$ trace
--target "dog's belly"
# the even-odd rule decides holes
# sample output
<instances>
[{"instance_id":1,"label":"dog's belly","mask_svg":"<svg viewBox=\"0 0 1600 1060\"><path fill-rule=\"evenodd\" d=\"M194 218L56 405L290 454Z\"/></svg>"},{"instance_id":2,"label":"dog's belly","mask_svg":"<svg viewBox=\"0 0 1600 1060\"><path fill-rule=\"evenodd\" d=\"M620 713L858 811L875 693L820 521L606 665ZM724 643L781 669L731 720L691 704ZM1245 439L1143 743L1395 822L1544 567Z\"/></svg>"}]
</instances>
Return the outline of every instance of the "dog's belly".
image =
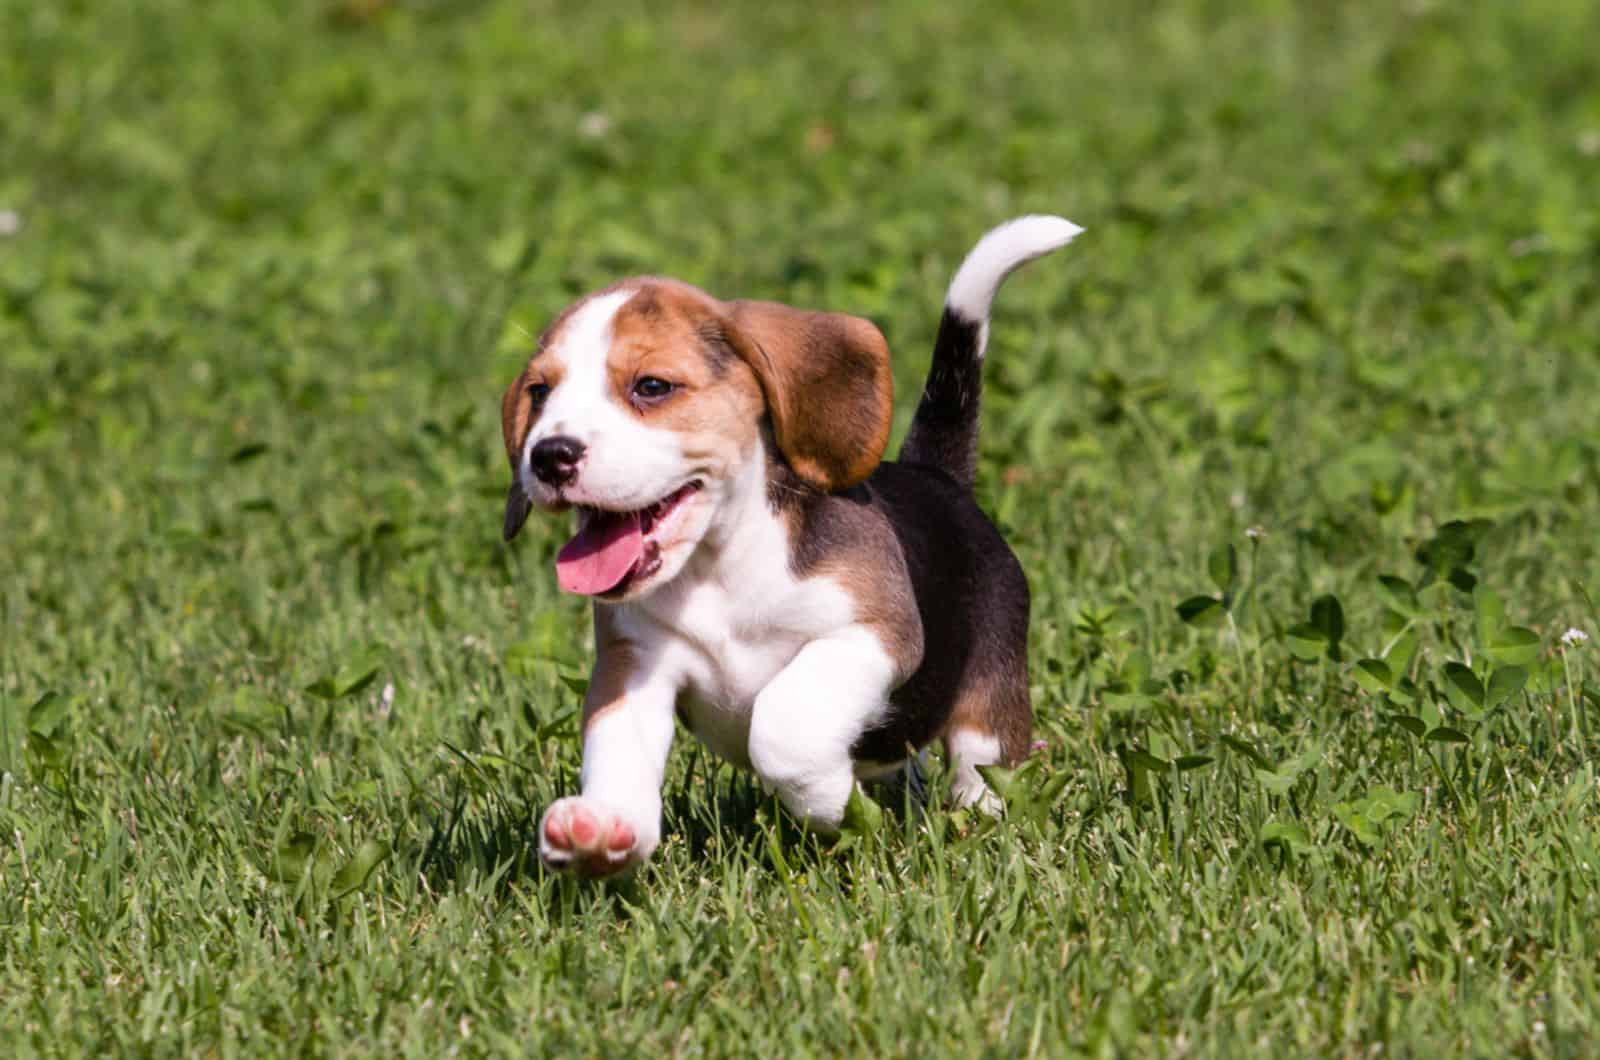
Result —
<instances>
[{"instance_id":1,"label":"dog's belly","mask_svg":"<svg viewBox=\"0 0 1600 1060\"><path fill-rule=\"evenodd\" d=\"M731 710L693 694L685 694L678 702L679 717L700 742L717 756L741 768L750 769L748 742L750 726L750 714L748 710Z\"/></svg>"}]
</instances>

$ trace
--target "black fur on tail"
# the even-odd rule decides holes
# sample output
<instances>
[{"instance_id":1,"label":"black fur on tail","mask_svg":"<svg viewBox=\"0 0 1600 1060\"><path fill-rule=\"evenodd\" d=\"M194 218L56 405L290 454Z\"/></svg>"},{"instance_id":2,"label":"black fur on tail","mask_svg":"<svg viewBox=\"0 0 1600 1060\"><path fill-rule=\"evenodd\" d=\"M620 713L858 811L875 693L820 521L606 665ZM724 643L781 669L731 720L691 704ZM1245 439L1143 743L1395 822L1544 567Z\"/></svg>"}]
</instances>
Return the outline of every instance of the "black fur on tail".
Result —
<instances>
[{"instance_id":1,"label":"black fur on tail","mask_svg":"<svg viewBox=\"0 0 1600 1060\"><path fill-rule=\"evenodd\" d=\"M926 386L898 458L901 462L936 467L970 491L975 476L983 365L981 348L983 323L965 319L947 304L941 318Z\"/></svg>"}]
</instances>

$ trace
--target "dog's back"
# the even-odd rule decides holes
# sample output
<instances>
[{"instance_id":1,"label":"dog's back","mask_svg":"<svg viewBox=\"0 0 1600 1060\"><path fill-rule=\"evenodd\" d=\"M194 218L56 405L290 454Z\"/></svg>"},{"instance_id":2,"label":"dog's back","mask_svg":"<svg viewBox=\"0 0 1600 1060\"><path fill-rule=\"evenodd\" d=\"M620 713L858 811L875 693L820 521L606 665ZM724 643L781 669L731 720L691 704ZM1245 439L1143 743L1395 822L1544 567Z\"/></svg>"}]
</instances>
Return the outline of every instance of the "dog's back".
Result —
<instances>
[{"instance_id":1,"label":"dog's back","mask_svg":"<svg viewBox=\"0 0 1600 1060\"><path fill-rule=\"evenodd\" d=\"M796 555L801 563L813 552L839 562L841 550L852 553L858 577L890 581L902 566L920 622L919 661L909 678L891 694L891 710L852 744L852 755L864 763L892 763L939 737L956 766L956 795L963 803L986 797L976 765L1018 763L1028 752L1032 722L1027 666L1029 592L1026 577L1011 548L973 498L989 310L1000 284L1012 270L1069 242L1081 229L1059 217L1031 216L1014 220L988 233L965 259L949 288L922 397L897 462L883 462L864 484L842 495L815 495L800 502L813 508L803 520Z\"/></svg>"}]
</instances>

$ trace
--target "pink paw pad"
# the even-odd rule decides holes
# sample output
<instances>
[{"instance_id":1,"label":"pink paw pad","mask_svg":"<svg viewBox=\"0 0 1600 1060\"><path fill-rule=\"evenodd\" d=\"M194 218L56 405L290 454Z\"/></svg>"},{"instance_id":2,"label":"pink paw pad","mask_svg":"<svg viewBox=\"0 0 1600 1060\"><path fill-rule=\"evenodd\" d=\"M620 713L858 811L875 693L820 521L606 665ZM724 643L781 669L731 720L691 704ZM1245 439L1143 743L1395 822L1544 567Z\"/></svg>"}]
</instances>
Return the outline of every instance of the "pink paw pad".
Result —
<instances>
[{"instance_id":1,"label":"pink paw pad","mask_svg":"<svg viewBox=\"0 0 1600 1060\"><path fill-rule=\"evenodd\" d=\"M608 875L629 867L637 836L632 826L615 813L573 797L558 802L547 811L541 827L541 856L553 868L574 868L584 875Z\"/></svg>"}]
</instances>

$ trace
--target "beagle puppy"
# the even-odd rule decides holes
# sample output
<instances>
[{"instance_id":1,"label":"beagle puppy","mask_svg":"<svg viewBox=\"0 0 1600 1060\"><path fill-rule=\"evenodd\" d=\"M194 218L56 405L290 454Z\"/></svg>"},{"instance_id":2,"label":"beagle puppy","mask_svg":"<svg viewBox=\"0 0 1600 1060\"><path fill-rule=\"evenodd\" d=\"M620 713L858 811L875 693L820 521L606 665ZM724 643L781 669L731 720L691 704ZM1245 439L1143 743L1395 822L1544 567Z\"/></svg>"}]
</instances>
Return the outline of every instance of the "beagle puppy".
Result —
<instances>
[{"instance_id":1,"label":"beagle puppy","mask_svg":"<svg viewBox=\"0 0 1600 1060\"><path fill-rule=\"evenodd\" d=\"M593 598L596 657L582 713L581 793L554 802L540 821L541 856L547 865L594 876L615 873L645 861L659 844L664 772L677 718L719 756L754 771L794 815L822 833L837 832L856 782L890 774L937 737L951 760L957 801L999 810L975 767L1022 760L1029 748L1032 719L1027 671L1028 586L1019 562L973 498L982 367L992 298L1010 271L1071 241L1081 229L1060 217L1027 215L988 232L960 266L949 289L924 392L897 462L882 462L891 424L892 384L886 340L867 319L755 301L720 301L689 284L657 277L630 278L574 302L551 323L502 402L503 436L512 473L503 536L513 539L533 509L575 513L576 532L555 558L560 588Z\"/></svg>"}]
</instances>

